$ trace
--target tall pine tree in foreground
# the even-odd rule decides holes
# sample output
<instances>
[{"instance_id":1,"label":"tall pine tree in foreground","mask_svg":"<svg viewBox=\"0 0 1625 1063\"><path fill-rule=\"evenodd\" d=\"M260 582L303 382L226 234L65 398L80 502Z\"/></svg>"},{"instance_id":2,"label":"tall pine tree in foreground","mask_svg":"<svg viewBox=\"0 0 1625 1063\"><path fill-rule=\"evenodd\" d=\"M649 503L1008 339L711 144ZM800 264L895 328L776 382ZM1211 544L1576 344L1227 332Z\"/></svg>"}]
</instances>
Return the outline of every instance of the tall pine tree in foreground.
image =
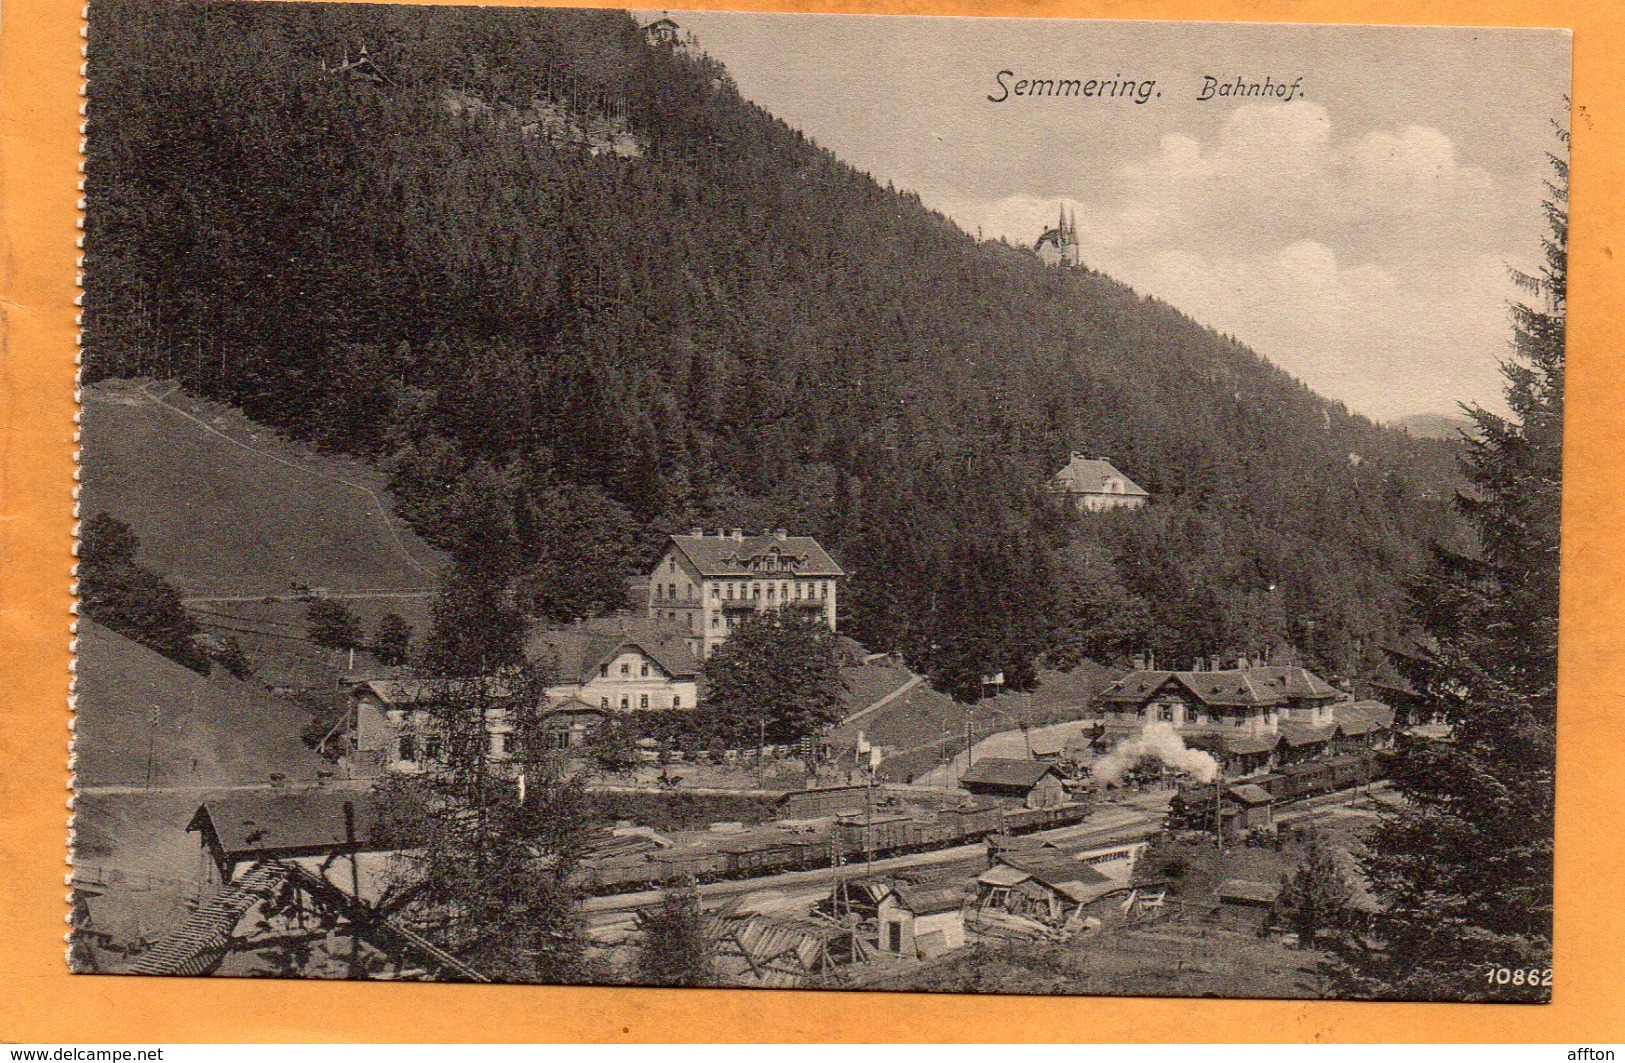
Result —
<instances>
[{"instance_id":1,"label":"tall pine tree in foreground","mask_svg":"<svg viewBox=\"0 0 1625 1063\"><path fill-rule=\"evenodd\" d=\"M1470 485L1459 506L1476 533L1477 548L1468 554L1437 550L1434 567L1412 590L1423 650L1402 662L1418 695L1452 725L1448 740L1408 739L1396 759L1393 779L1406 800L1373 834L1362 866L1385 909L1369 938L1348 942L1338 974L1347 993L1402 999L1543 1000L1550 998L1548 971L1552 954L1553 854L1558 611L1568 172L1566 159L1552 156L1543 268L1535 275L1516 275L1528 298L1512 307L1514 356L1503 363L1511 419L1470 408L1477 432L1465 444L1464 470ZM1502 985L1496 971L1510 972Z\"/></svg>"},{"instance_id":2,"label":"tall pine tree in foreground","mask_svg":"<svg viewBox=\"0 0 1625 1063\"><path fill-rule=\"evenodd\" d=\"M523 654L524 620L512 606L510 590L499 567L475 552L457 558L439 593L418 668L419 702L429 716L419 741L436 740L436 752L423 751L421 774L390 777L380 784L379 798L411 844L398 860L382 907L422 929L440 946L494 980L508 982L573 982L585 978L583 929L567 881L585 847L587 814L584 790L549 754L542 710L549 676Z\"/></svg>"}]
</instances>

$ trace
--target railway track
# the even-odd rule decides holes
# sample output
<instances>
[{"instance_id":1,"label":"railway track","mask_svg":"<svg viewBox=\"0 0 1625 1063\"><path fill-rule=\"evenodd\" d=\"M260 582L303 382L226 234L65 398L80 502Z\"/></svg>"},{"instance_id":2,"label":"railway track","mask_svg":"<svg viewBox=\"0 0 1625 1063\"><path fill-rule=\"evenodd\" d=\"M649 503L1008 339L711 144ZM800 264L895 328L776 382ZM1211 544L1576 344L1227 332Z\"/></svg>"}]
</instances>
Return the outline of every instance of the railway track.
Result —
<instances>
[{"instance_id":1,"label":"railway track","mask_svg":"<svg viewBox=\"0 0 1625 1063\"><path fill-rule=\"evenodd\" d=\"M948 848L844 865L704 884L697 887L703 906L715 907L729 899L753 893L770 891L787 895L819 894L840 875L862 877L916 868L982 865L985 861L986 845L980 841ZM1029 835L1036 839L1104 846L1140 840L1153 834L1162 827L1163 811L1156 809L1114 807L1097 813L1086 822ZM624 922L633 911L659 903L661 890L651 890L586 898L580 906L592 927Z\"/></svg>"}]
</instances>

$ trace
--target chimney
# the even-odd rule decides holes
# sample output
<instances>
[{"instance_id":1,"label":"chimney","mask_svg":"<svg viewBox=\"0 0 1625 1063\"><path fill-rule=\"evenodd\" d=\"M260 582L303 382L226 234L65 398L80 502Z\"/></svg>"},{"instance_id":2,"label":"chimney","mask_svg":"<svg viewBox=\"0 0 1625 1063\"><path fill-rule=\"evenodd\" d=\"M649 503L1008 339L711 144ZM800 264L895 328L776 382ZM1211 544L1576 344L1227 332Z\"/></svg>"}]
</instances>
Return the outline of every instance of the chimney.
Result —
<instances>
[{"instance_id":1,"label":"chimney","mask_svg":"<svg viewBox=\"0 0 1625 1063\"><path fill-rule=\"evenodd\" d=\"M690 536L698 538L703 537L704 533L703 529L698 527L690 528Z\"/></svg>"},{"instance_id":2,"label":"chimney","mask_svg":"<svg viewBox=\"0 0 1625 1063\"><path fill-rule=\"evenodd\" d=\"M787 529L781 528L774 529L774 536L777 540L782 542L787 540Z\"/></svg>"},{"instance_id":3,"label":"chimney","mask_svg":"<svg viewBox=\"0 0 1625 1063\"><path fill-rule=\"evenodd\" d=\"M1211 657L1211 670L1216 671L1222 670L1222 664L1221 657L1216 654Z\"/></svg>"},{"instance_id":4,"label":"chimney","mask_svg":"<svg viewBox=\"0 0 1625 1063\"><path fill-rule=\"evenodd\" d=\"M718 539L726 539L728 536L726 529L718 528Z\"/></svg>"},{"instance_id":5,"label":"chimney","mask_svg":"<svg viewBox=\"0 0 1625 1063\"><path fill-rule=\"evenodd\" d=\"M729 532L729 537L736 542L742 542L743 532L741 528L732 528Z\"/></svg>"},{"instance_id":6,"label":"chimney","mask_svg":"<svg viewBox=\"0 0 1625 1063\"><path fill-rule=\"evenodd\" d=\"M1245 658L1238 658L1236 664L1236 668L1239 670L1246 670L1249 666L1249 661Z\"/></svg>"},{"instance_id":7,"label":"chimney","mask_svg":"<svg viewBox=\"0 0 1625 1063\"><path fill-rule=\"evenodd\" d=\"M1133 663L1135 671L1144 671L1148 667L1145 655L1136 655L1133 659Z\"/></svg>"}]
</instances>

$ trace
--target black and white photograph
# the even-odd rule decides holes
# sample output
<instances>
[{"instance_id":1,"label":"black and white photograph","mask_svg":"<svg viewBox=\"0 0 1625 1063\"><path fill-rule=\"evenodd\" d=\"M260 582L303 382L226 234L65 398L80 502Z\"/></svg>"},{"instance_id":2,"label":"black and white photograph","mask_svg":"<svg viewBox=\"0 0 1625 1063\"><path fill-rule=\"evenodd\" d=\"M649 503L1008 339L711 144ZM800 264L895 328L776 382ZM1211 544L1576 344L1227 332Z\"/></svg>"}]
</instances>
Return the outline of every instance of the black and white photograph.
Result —
<instances>
[{"instance_id":1,"label":"black and white photograph","mask_svg":"<svg viewBox=\"0 0 1625 1063\"><path fill-rule=\"evenodd\" d=\"M1559 29L1251 24L277 2L92 0L88 8L70 923L66 962L78 974L1075 995L1545 1003L1552 999L1558 600L1565 352L1570 35Z\"/></svg>"}]
</instances>

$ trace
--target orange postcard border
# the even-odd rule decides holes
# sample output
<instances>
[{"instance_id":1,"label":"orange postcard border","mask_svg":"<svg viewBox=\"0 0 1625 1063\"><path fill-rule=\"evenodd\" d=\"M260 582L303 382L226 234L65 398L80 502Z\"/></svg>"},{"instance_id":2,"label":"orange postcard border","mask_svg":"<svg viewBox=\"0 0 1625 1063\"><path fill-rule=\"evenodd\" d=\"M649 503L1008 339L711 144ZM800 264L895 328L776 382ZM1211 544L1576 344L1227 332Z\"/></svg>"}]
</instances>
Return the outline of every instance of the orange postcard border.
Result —
<instances>
[{"instance_id":1,"label":"orange postcard border","mask_svg":"<svg viewBox=\"0 0 1625 1063\"><path fill-rule=\"evenodd\" d=\"M28 1042L761 1041L1231 1041L1625 1042L1625 996L1618 989L1625 959L1625 788L1618 784L1625 671L1612 633L1625 628L1624 555L1615 520L1625 491L1625 465L1610 454L1625 427L1625 359L1617 358L1625 284L1614 250L1625 216L1625 5L1583 0L766 0L688 5L790 11L1396 24L1559 26L1574 29L1568 432L1565 504L1555 1000L1543 1006L1022 997L725 990L658 990L70 976L64 964L66 773L74 418L76 256L82 27L79 0L10 0L0 31L0 261L0 648L0 911L8 914L0 945L0 1040Z\"/></svg>"}]
</instances>

